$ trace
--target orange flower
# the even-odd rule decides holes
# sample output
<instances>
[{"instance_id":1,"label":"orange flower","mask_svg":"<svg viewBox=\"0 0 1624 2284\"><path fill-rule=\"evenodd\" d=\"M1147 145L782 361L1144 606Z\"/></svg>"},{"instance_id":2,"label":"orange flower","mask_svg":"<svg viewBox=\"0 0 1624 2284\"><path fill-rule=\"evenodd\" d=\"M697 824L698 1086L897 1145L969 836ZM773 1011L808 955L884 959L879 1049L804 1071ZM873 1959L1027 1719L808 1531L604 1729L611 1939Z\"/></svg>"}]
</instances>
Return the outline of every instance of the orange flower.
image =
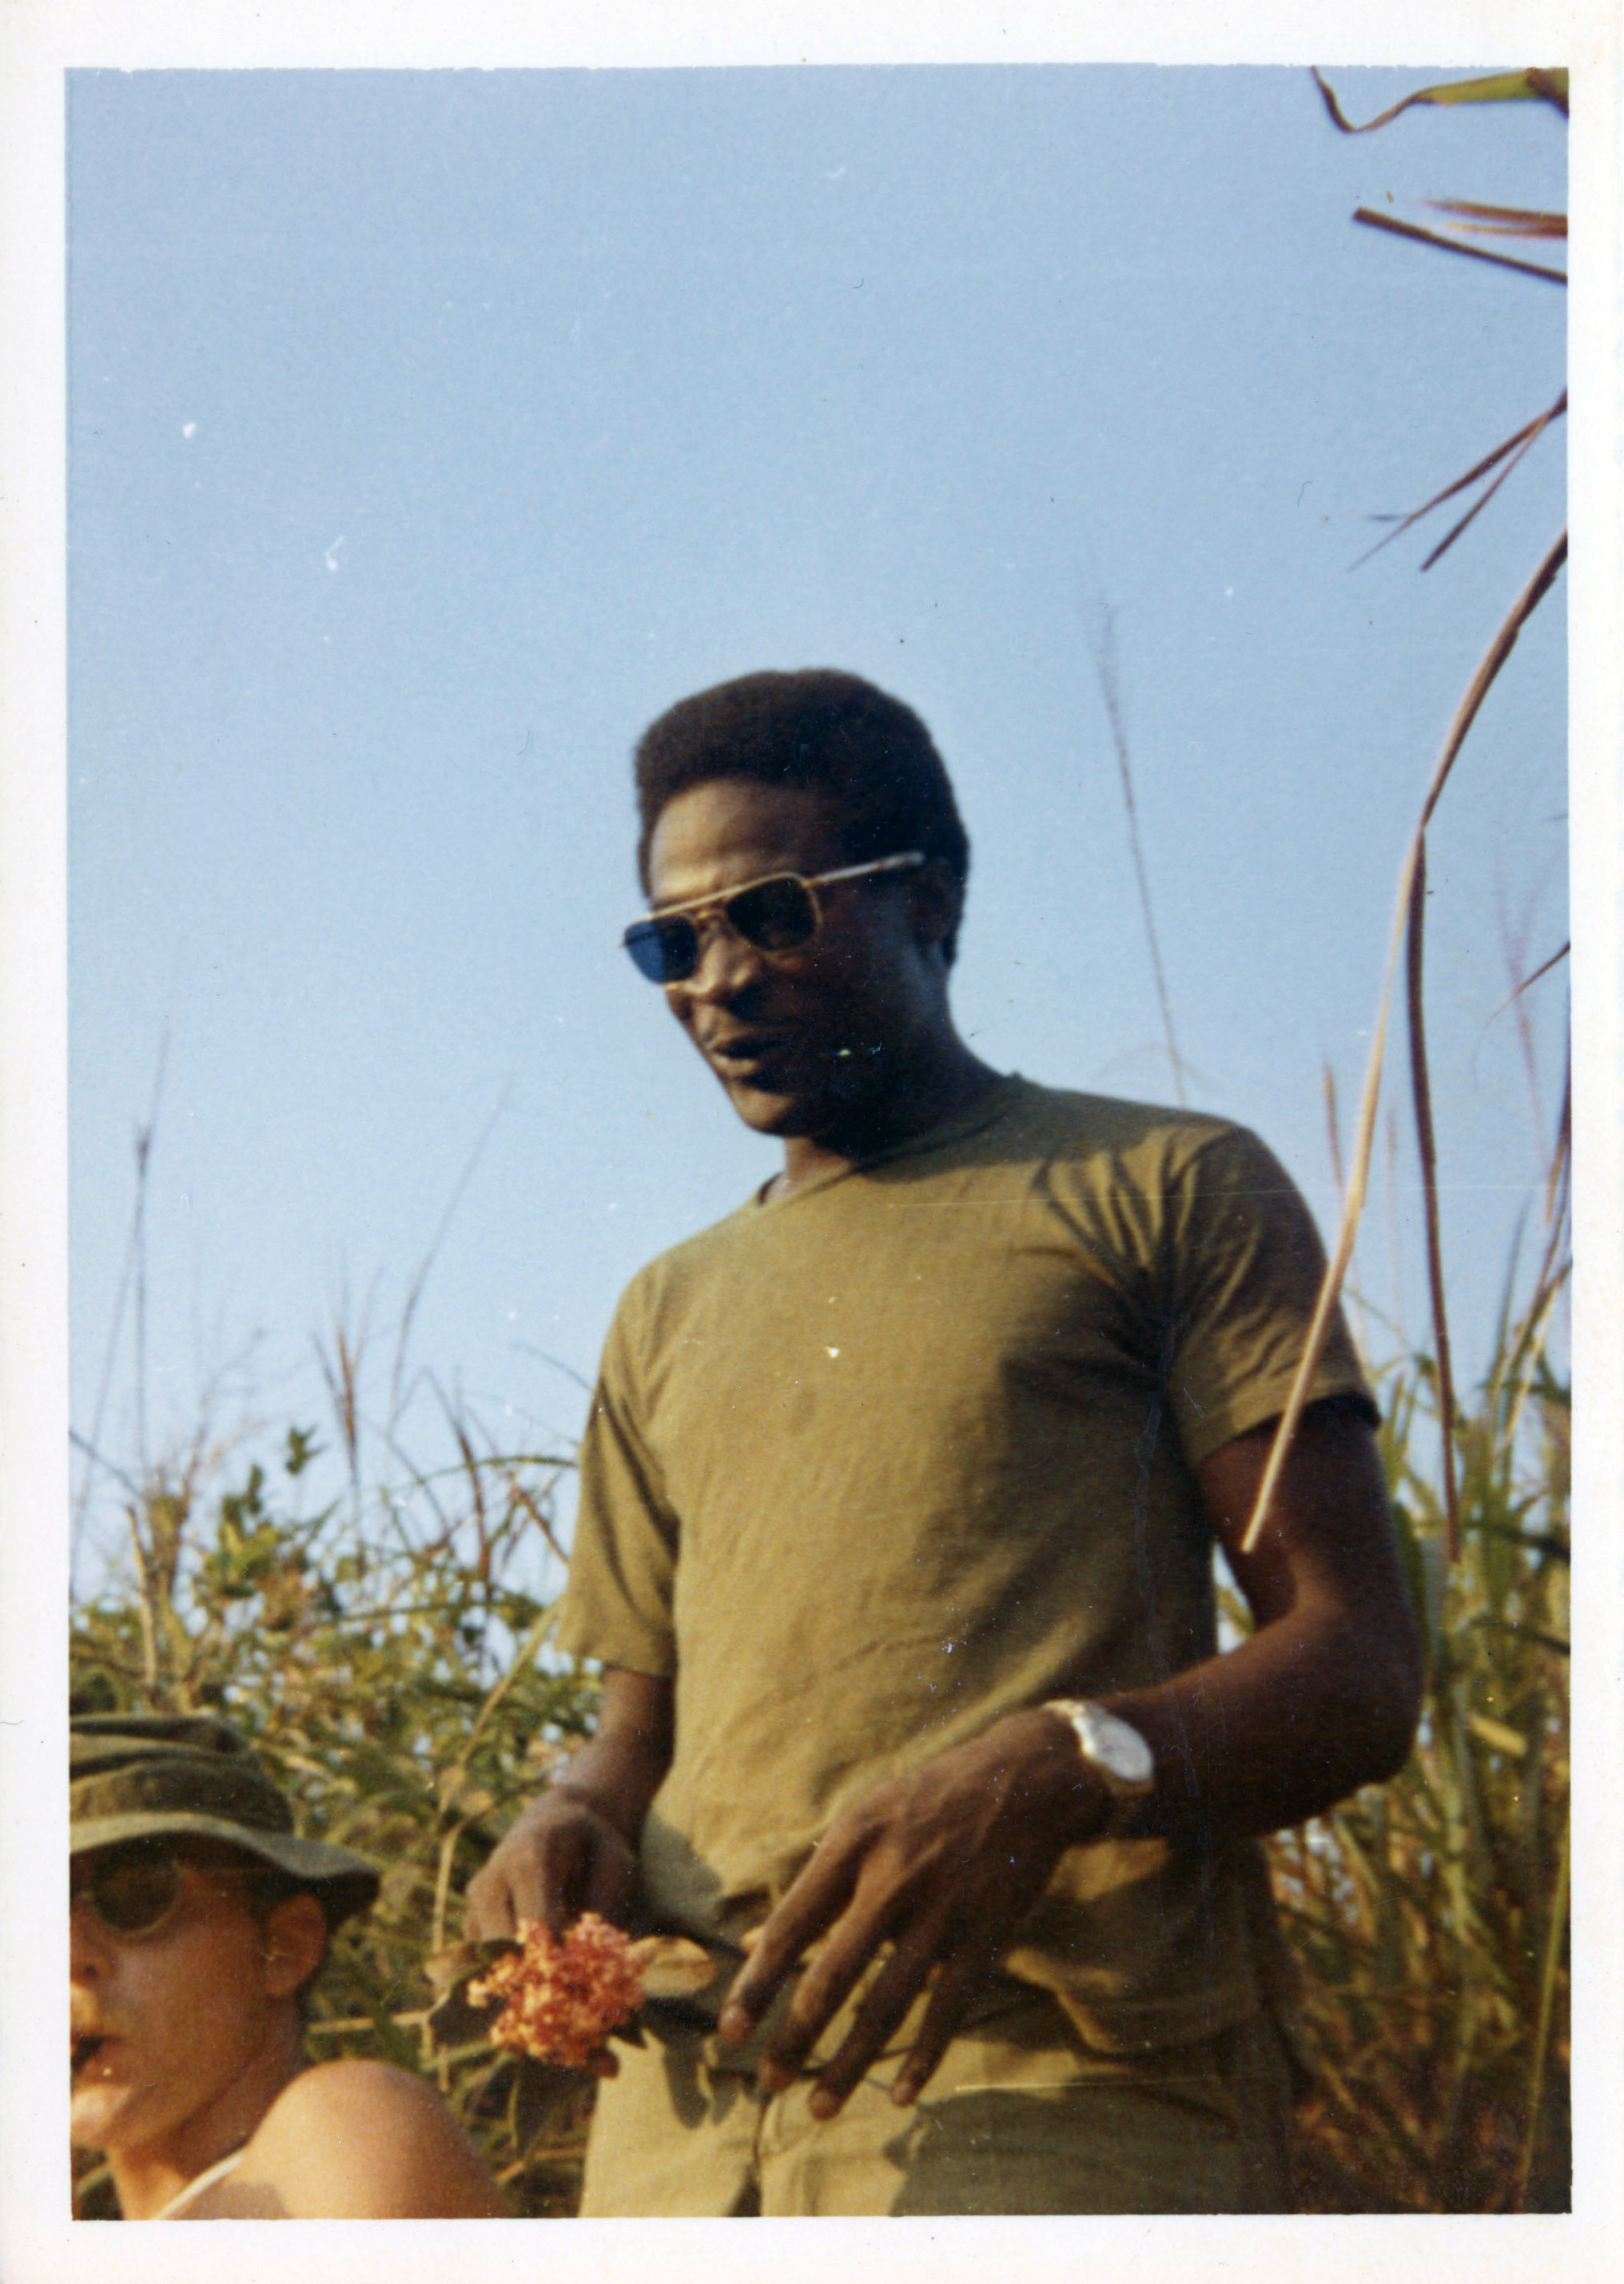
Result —
<instances>
[{"instance_id":1,"label":"orange flower","mask_svg":"<svg viewBox=\"0 0 1624 2284\"><path fill-rule=\"evenodd\" d=\"M604 2047L608 2033L635 2014L643 1999L643 1975L626 1936L593 1912L586 1912L557 1941L543 1921L519 1920L517 1929L522 1948L506 1954L467 1986L467 2000L476 2006L504 2002L491 2035L494 2043L545 2061L582 2068Z\"/></svg>"}]
</instances>

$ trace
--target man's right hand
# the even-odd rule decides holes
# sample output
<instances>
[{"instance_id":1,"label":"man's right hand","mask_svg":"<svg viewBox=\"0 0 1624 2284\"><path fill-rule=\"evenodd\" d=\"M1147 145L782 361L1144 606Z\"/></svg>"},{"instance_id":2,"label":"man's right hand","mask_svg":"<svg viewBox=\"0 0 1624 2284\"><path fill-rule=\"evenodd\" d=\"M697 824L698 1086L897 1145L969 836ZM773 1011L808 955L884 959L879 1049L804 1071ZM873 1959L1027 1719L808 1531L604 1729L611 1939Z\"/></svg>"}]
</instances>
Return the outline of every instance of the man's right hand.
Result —
<instances>
[{"instance_id":1,"label":"man's right hand","mask_svg":"<svg viewBox=\"0 0 1624 2284\"><path fill-rule=\"evenodd\" d=\"M584 1911L593 1911L613 1924L625 1922L638 1878L636 1843L647 1809L670 1763L674 1692L670 1680L610 1666L604 1672L602 1709L596 1734L566 1763L558 1785L527 1805L468 1889L465 1930L472 1940L515 1936L519 1919L542 1920L557 1937Z\"/></svg>"},{"instance_id":2,"label":"man's right hand","mask_svg":"<svg viewBox=\"0 0 1624 2284\"><path fill-rule=\"evenodd\" d=\"M591 1911L613 1923L623 1923L636 1881L637 1858L622 1834L590 1803L568 1791L552 1790L535 1800L523 1812L468 1888L466 1928L472 1940L514 1936L519 1920L544 1920L553 1936L560 1936L582 1912Z\"/></svg>"}]
</instances>

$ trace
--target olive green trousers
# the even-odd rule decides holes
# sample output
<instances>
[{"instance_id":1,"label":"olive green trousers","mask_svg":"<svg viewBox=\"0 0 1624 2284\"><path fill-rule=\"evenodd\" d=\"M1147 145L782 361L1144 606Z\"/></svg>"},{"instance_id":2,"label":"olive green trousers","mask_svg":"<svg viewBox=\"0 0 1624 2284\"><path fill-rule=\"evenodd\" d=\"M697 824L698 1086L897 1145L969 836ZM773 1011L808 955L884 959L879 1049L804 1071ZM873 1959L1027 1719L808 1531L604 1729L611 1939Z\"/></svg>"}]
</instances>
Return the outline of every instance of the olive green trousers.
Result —
<instances>
[{"instance_id":1,"label":"olive green trousers","mask_svg":"<svg viewBox=\"0 0 1624 2284\"><path fill-rule=\"evenodd\" d=\"M1034 1991L956 2038L914 2106L900 2108L888 2096L907 2040L880 2060L834 2120L820 2124L809 2115L810 2073L779 2095L764 2095L754 2084L753 2049L724 2046L707 2028L658 2004L644 2009L645 2045L620 2048L621 2073L601 2086L587 2154L582 2218L1257 2213L1289 2210L1289 2077L1284 2050L1272 2025L1262 2016L1200 2043L1124 2060L1097 2055L1081 2046L1054 2002Z\"/></svg>"}]
</instances>

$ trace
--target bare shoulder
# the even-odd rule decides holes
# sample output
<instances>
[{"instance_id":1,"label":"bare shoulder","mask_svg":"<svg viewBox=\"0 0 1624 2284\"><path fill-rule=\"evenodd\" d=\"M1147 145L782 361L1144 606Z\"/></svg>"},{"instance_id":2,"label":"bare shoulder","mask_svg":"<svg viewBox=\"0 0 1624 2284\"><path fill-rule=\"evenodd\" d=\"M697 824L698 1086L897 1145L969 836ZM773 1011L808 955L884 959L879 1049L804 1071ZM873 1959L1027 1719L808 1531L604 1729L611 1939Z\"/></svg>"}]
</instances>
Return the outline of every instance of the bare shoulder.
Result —
<instances>
[{"instance_id":1,"label":"bare shoulder","mask_svg":"<svg viewBox=\"0 0 1624 2284\"><path fill-rule=\"evenodd\" d=\"M360 2218L501 2217L504 2209L481 2161L434 2089L406 2070L367 2061L341 2060L314 2066L290 2081L246 2147L233 2183L239 2195L276 2202L288 2218Z\"/></svg>"}]
</instances>

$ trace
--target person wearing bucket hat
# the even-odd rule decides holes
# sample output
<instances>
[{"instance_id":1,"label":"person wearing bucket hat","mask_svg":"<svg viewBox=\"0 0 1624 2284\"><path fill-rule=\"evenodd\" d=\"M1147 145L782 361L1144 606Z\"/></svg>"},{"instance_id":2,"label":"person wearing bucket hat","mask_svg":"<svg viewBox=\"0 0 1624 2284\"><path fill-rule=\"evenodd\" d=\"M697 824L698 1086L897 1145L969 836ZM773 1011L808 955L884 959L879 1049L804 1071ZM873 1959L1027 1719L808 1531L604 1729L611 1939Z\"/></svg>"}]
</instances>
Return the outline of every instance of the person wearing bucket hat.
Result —
<instances>
[{"instance_id":1,"label":"person wearing bucket hat","mask_svg":"<svg viewBox=\"0 0 1624 2284\"><path fill-rule=\"evenodd\" d=\"M291 1807L232 1725L214 1715L76 1716L70 1725L72 2129L75 2144L105 2153L123 2218L498 2217L504 2209L480 2161L433 2090L403 2069L349 2059L306 2067L300 2046L303 1998L323 1967L333 1929L376 1897L379 1868L350 1850L297 1834Z\"/></svg>"}]
</instances>

